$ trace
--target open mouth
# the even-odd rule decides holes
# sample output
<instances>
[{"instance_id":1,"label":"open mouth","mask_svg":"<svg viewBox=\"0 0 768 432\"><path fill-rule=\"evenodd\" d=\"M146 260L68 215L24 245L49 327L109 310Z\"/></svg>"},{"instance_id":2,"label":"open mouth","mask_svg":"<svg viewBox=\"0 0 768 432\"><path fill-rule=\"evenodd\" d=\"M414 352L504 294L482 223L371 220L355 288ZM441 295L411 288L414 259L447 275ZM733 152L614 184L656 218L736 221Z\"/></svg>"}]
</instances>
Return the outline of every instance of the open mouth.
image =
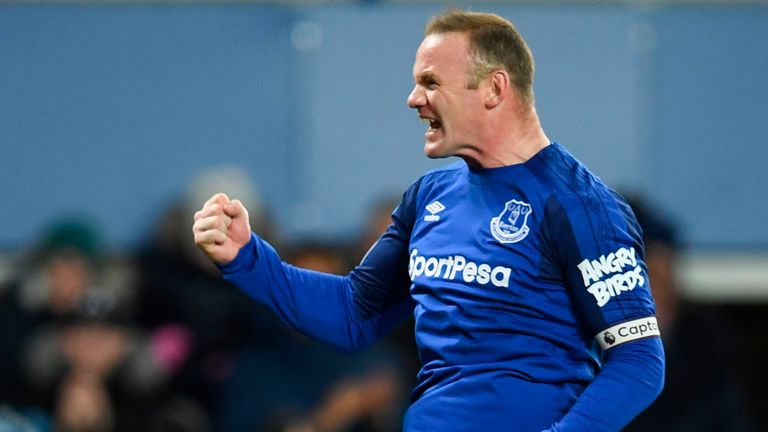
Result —
<instances>
[{"instance_id":1,"label":"open mouth","mask_svg":"<svg viewBox=\"0 0 768 432\"><path fill-rule=\"evenodd\" d=\"M427 117L421 117L422 122L423 122L429 126L429 131L427 132L432 132L437 131L437 130L442 128L442 125L440 121L436 119Z\"/></svg>"}]
</instances>

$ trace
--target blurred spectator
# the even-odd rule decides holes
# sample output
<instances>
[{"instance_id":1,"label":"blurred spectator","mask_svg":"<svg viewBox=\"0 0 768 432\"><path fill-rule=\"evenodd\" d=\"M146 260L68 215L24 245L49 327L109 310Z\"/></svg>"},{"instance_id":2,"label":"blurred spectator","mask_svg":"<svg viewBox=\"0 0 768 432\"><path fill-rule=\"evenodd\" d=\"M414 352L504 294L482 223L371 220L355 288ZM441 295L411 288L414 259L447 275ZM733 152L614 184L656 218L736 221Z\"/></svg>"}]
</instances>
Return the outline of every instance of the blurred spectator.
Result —
<instances>
[{"instance_id":1,"label":"blurred spectator","mask_svg":"<svg viewBox=\"0 0 768 432\"><path fill-rule=\"evenodd\" d=\"M231 377L236 357L245 346L269 344L277 319L256 303L221 279L217 268L194 246L189 228L189 221L211 190L224 190L256 206L249 209L252 225L268 232L265 213L258 203L258 193L248 176L238 168L224 167L205 172L193 181L183 199L172 204L156 223L147 242L138 254L140 286L138 306L140 324L158 337L157 346L165 369L171 376L170 386L175 394L183 395L201 404L209 416L217 411L219 387Z\"/></svg>"},{"instance_id":2,"label":"blurred spectator","mask_svg":"<svg viewBox=\"0 0 768 432\"><path fill-rule=\"evenodd\" d=\"M220 430L232 430L277 432L299 432L303 431L336 432L352 431L382 432L399 430L407 393L396 357L382 345L367 354L344 354L280 325L273 330L279 338L273 346L254 346L239 357L233 378L224 389ZM318 241L311 241L299 245L286 255L286 261L300 267L336 274L345 274L349 269L338 246Z\"/></svg>"},{"instance_id":3,"label":"blurred spectator","mask_svg":"<svg viewBox=\"0 0 768 432\"><path fill-rule=\"evenodd\" d=\"M344 275L350 271L351 267L344 257L342 245L334 244L328 241L316 240L306 240L293 247L288 247L286 253L285 260L295 266L322 272L339 275Z\"/></svg>"},{"instance_id":4,"label":"blurred spectator","mask_svg":"<svg viewBox=\"0 0 768 432\"><path fill-rule=\"evenodd\" d=\"M656 401L627 427L626 431L650 432L655 431L695 432L748 431L755 430L754 423L746 407L746 394L738 375L738 351L734 349L734 335L715 312L690 303L683 297L679 286L678 266L681 243L675 226L663 217L662 213L635 197L628 200L644 233L645 259L657 308L657 314L666 351L666 380L664 390Z\"/></svg>"},{"instance_id":5,"label":"blurred spectator","mask_svg":"<svg viewBox=\"0 0 768 432\"><path fill-rule=\"evenodd\" d=\"M14 404L39 406L50 414L56 431L113 431L130 430L150 416L136 417L136 412L144 412L148 399L162 383L163 374L151 355L149 339L130 325L132 289L121 281L105 277L103 252L96 230L83 220L65 220L53 225L44 237L26 273L3 300L1 307L6 326L2 326L4 345L3 361L13 376L5 376L1 386L5 400Z\"/></svg>"}]
</instances>

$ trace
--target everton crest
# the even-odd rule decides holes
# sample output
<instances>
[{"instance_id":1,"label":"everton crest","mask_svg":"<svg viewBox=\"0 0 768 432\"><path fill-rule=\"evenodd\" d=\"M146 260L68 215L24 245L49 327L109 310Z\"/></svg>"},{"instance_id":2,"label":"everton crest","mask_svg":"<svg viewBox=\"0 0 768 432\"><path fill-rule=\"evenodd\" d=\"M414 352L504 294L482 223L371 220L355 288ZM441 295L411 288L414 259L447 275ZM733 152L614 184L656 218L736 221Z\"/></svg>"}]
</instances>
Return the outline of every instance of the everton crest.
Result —
<instances>
[{"instance_id":1,"label":"everton crest","mask_svg":"<svg viewBox=\"0 0 768 432\"><path fill-rule=\"evenodd\" d=\"M515 243L524 239L530 230L527 224L528 217L532 211L531 205L527 203L513 199L507 202L503 210L500 215L491 219L490 226L492 235L501 243Z\"/></svg>"}]
</instances>

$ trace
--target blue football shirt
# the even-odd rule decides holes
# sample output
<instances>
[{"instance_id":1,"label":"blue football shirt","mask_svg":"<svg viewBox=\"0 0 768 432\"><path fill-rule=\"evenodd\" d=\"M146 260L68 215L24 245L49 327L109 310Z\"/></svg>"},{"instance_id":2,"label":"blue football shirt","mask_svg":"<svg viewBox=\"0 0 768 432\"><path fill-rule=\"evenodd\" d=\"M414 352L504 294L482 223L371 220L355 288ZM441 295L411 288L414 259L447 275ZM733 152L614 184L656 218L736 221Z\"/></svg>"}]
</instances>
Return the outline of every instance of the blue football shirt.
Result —
<instances>
[{"instance_id":1,"label":"blue football shirt","mask_svg":"<svg viewBox=\"0 0 768 432\"><path fill-rule=\"evenodd\" d=\"M628 205L562 147L554 142L525 163L490 169L471 169L463 161L427 173L405 192L403 200L393 214L393 223L352 273L346 277L325 275L296 268L280 261L274 250L255 236L232 263L222 267L224 276L258 300L270 305L288 324L315 337L345 349L361 349L385 334L409 313L414 313L418 348L423 365L403 429L410 431L542 431L564 417L601 368L601 352L631 341L659 336L654 307L642 254L641 232Z\"/></svg>"}]
</instances>

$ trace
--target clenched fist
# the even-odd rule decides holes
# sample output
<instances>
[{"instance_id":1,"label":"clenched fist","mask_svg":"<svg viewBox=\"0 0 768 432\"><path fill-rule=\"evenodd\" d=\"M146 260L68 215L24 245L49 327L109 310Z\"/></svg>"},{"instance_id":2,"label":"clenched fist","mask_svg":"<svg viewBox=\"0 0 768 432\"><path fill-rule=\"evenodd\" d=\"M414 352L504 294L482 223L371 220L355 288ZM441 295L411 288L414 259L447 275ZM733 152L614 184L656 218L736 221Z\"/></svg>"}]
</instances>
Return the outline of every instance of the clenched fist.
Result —
<instances>
[{"instance_id":1,"label":"clenched fist","mask_svg":"<svg viewBox=\"0 0 768 432\"><path fill-rule=\"evenodd\" d=\"M251 231L248 212L239 200L230 200L225 193L218 193L205 202L202 209L195 213L193 229L195 244L200 248L217 264L225 264L231 262L237 255L239 251L250 239Z\"/></svg>"}]
</instances>

